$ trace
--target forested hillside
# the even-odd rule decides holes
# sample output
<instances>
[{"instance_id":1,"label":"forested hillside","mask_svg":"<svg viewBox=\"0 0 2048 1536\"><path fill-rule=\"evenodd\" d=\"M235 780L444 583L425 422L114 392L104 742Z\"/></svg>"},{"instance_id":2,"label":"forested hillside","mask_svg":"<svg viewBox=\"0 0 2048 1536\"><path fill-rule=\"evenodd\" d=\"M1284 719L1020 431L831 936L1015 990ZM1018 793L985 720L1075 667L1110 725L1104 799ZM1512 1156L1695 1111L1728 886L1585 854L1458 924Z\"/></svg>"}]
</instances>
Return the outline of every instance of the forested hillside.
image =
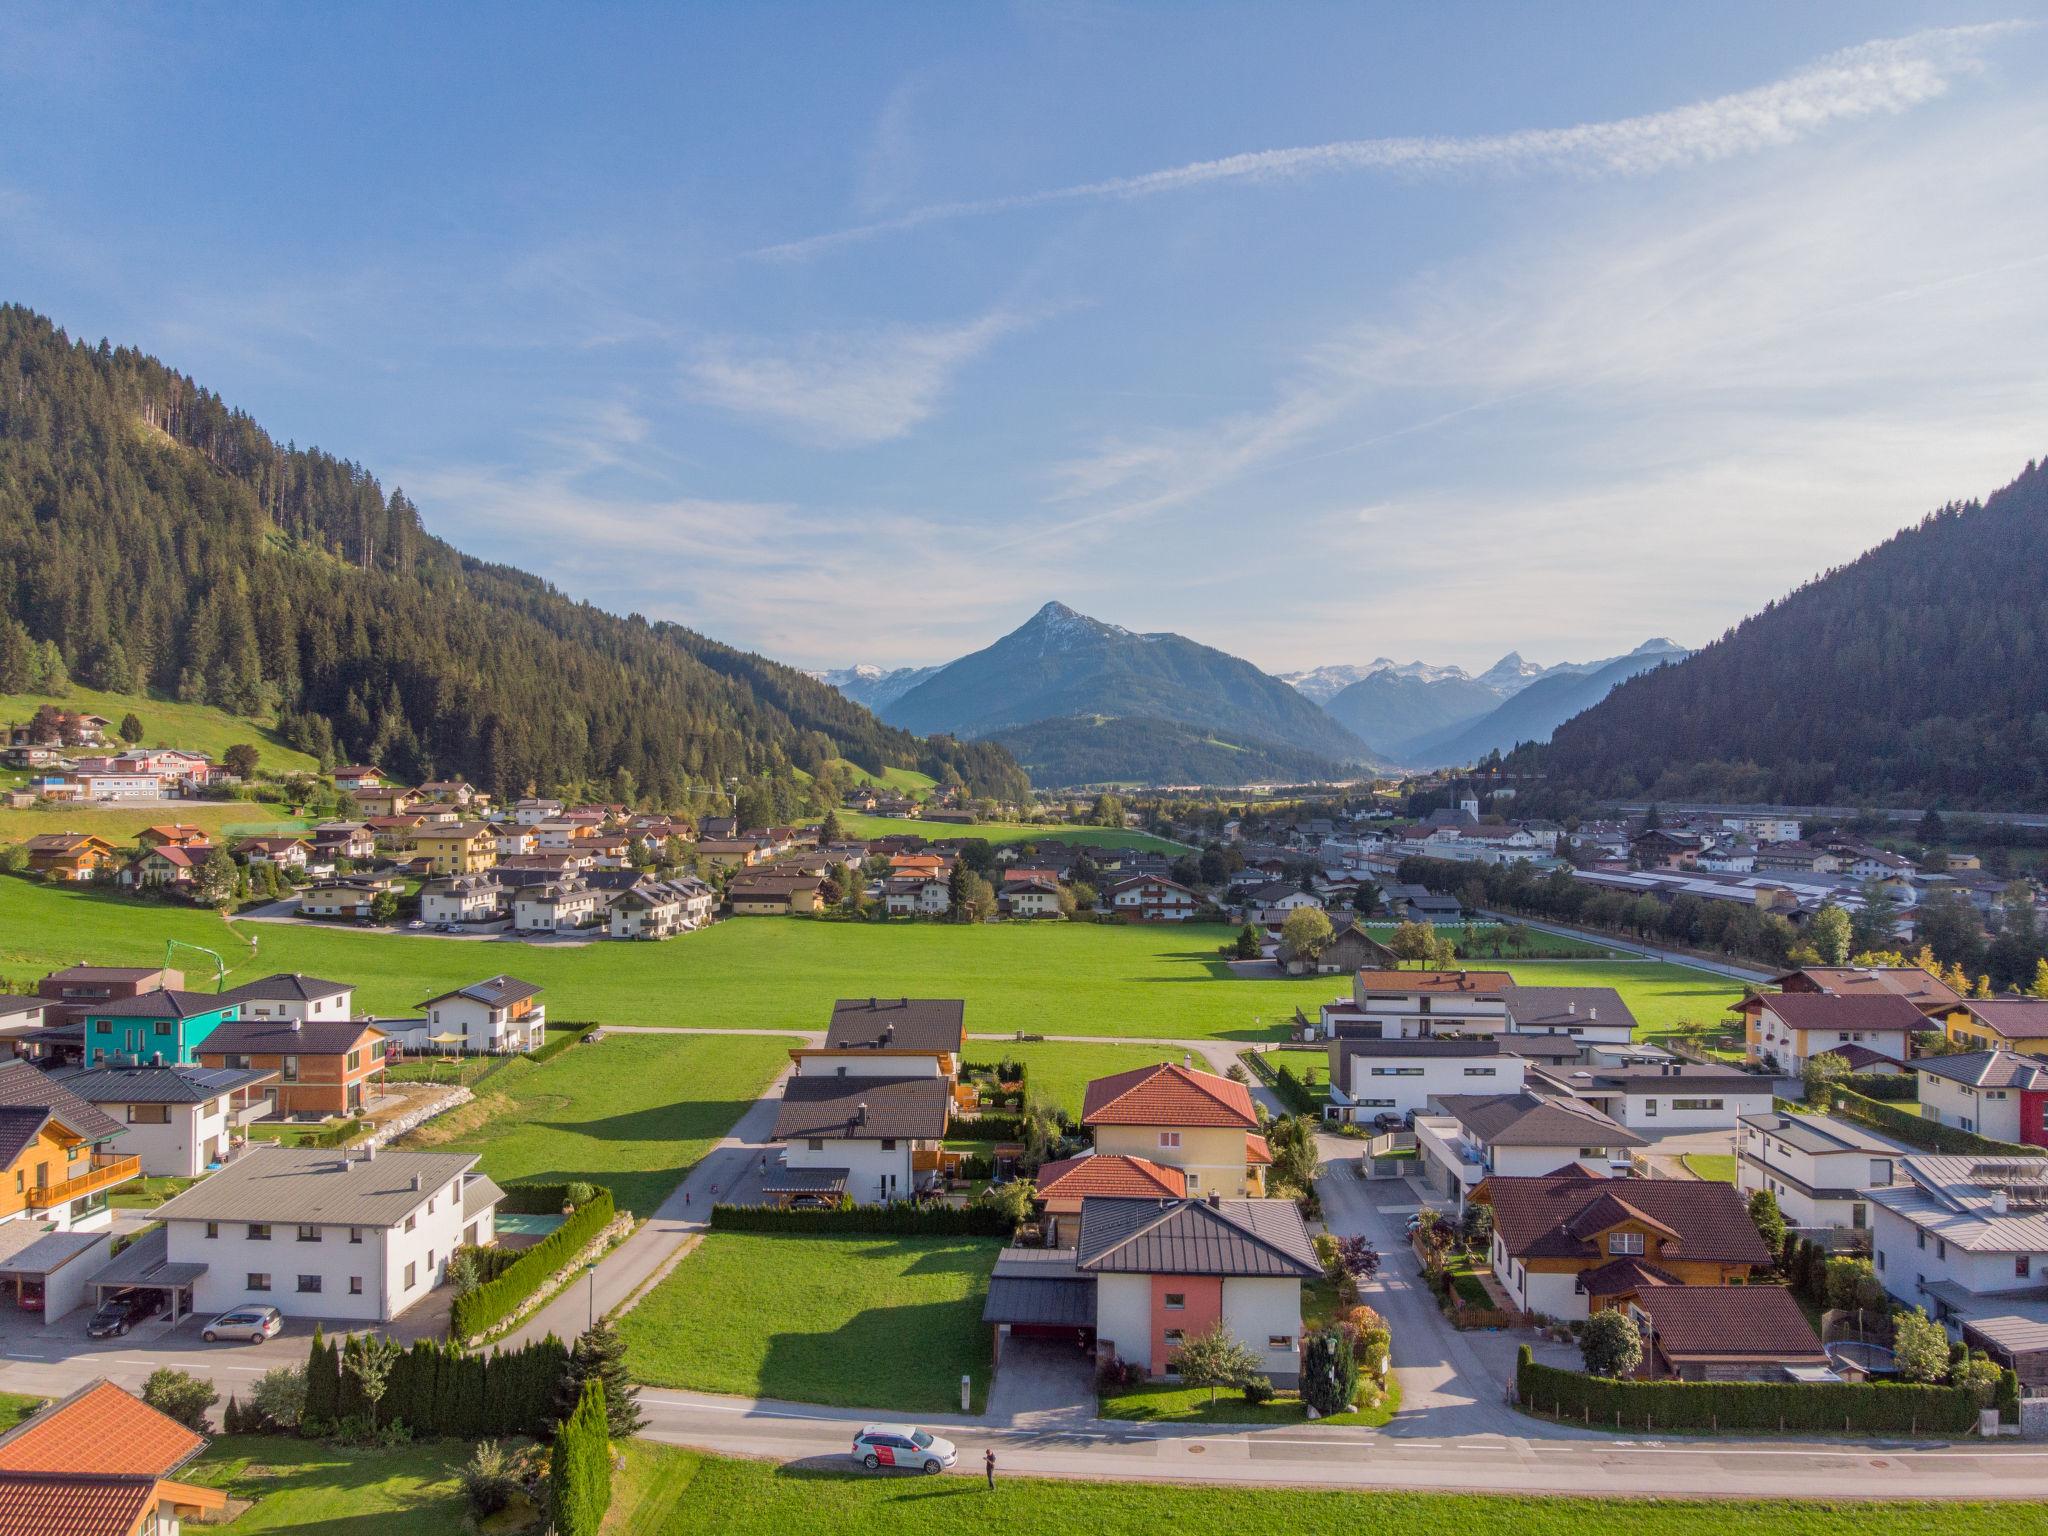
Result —
<instances>
[{"instance_id":1,"label":"forested hillside","mask_svg":"<svg viewBox=\"0 0 2048 1536\"><path fill-rule=\"evenodd\" d=\"M1344 767L1331 759L1272 742L1236 739L1211 729L1148 717L1067 716L998 731L988 738L1007 748L1040 787L1122 783L1169 784L1232 787L1256 782L1333 780L1347 775Z\"/></svg>"},{"instance_id":2,"label":"forested hillside","mask_svg":"<svg viewBox=\"0 0 2048 1536\"><path fill-rule=\"evenodd\" d=\"M72 677L112 692L152 691L248 714L275 713L291 742L326 759L374 760L403 777L462 774L497 794L602 788L672 804L734 776L782 782L841 755L875 772L890 764L961 779L976 793L1014 799L1027 784L1001 748L898 731L805 674L668 624L606 614L521 571L472 559L424 532L417 508L353 462L275 442L252 420L157 361L133 350L74 343L40 315L8 305L0 318L0 693L21 693L56 653Z\"/></svg>"},{"instance_id":3,"label":"forested hillside","mask_svg":"<svg viewBox=\"0 0 2048 1536\"><path fill-rule=\"evenodd\" d=\"M1613 795L1804 804L1879 801L2012 808L2048 807L2048 466L2031 462L2019 478L1981 503L1950 504L1866 554L1777 601L1689 659L1622 682L1604 701L1559 728L1549 746L1515 753L1514 766L1543 769L1557 788Z\"/></svg>"}]
</instances>

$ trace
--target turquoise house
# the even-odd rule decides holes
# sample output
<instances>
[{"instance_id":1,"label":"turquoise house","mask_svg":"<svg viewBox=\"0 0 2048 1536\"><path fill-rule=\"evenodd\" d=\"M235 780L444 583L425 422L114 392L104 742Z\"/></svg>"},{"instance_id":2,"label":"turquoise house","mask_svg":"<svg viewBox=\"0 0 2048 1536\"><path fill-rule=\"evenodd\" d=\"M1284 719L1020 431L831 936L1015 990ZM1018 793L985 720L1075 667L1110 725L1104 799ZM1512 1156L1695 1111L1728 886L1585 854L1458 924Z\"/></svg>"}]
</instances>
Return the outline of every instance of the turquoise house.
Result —
<instances>
[{"instance_id":1,"label":"turquoise house","mask_svg":"<svg viewBox=\"0 0 2048 1536\"><path fill-rule=\"evenodd\" d=\"M221 1023L239 1019L239 1003L217 995L171 990L158 990L127 998L113 999L91 1005L83 1013L83 1046L86 1065L95 1067L119 1056L144 1064L195 1064L197 1048Z\"/></svg>"}]
</instances>

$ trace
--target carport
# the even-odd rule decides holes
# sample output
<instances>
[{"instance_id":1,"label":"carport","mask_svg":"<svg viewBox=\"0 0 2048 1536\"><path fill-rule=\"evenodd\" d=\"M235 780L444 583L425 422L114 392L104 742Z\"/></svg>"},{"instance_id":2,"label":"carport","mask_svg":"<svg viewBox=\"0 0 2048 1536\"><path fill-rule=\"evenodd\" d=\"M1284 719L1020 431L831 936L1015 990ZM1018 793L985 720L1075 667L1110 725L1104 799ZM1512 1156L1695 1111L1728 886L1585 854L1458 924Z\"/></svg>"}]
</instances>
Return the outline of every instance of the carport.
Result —
<instances>
[{"instance_id":1,"label":"carport","mask_svg":"<svg viewBox=\"0 0 2048 1536\"><path fill-rule=\"evenodd\" d=\"M845 1193L849 1170L845 1168L796 1168L781 1167L763 1179L762 1193L784 1206L812 1201L835 1206Z\"/></svg>"},{"instance_id":2,"label":"carport","mask_svg":"<svg viewBox=\"0 0 2048 1536\"><path fill-rule=\"evenodd\" d=\"M48 1326L77 1308L84 1299L92 1278L111 1241L108 1231L46 1233L0 1262L0 1282L11 1282L13 1297L18 1307L26 1284L39 1284L42 1292L43 1325Z\"/></svg>"},{"instance_id":3,"label":"carport","mask_svg":"<svg viewBox=\"0 0 2048 1536\"><path fill-rule=\"evenodd\" d=\"M173 1325L193 1311L192 1286L209 1269L205 1263L169 1262L166 1229L159 1227L140 1236L91 1278L97 1303L103 1305L112 1294L131 1289L153 1290L165 1292L163 1315Z\"/></svg>"},{"instance_id":4,"label":"carport","mask_svg":"<svg viewBox=\"0 0 2048 1536\"><path fill-rule=\"evenodd\" d=\"M1096 1278L1076 1270L1074 1249L1007 1248L999 1255L990 1282L982 1320L996 1329L995 1356L1000 1367L1005 1342L1012 1338L1037 1338L1064 1341L1092 1354L1097 1319Z\"/></svg>"}]
</instances>

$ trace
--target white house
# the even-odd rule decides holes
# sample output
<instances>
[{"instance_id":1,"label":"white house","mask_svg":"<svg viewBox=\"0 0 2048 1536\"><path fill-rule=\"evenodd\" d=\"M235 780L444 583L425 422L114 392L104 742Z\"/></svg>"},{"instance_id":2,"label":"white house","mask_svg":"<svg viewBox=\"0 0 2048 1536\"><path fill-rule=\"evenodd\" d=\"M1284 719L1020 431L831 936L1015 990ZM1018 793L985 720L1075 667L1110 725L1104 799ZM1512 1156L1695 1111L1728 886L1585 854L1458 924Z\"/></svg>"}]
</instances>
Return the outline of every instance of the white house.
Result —
<instances>
[{"instance_id":1,"label":"white house","mask_svg":"<svg viewBox=\"0 0 2048 1536\"><path fill-rule=\"evenodd\" d=\"M545 1007L539 1000L542 988L503 974L423 1001L418 1006L426 1010L425 1034L428 1039L456 1032L464 1036L463 1051L484 1054L530 1051L545 1043Z\"/></svg>"},{"instance_id":2,"label":"white house","mask_svg":"<svg viewBox=\"0 0 2048 1536\"><path fill-rule=\"evenodd\" d=\"M261 1114L272 1098L258 1095L239 1112L234 1103L236 1094L276 1081L275 1070L161 1066L122 1067L102 1066L67 1078L64 1085L120 1124L119 1153L138 1157L143 1175L198 1178L227 1155L233 1127Z\"/></svg>"},{"instance_id":3,"label":"white house","mask_svg":"<svg viewBox=\"0 0 2048 1536\"><path fill-rule=\"evenodd\" d=\"M1361 969L1353 979L1353 1010L1368 1027L1376 1026L1386 1038L1419 1038L1441 1033L1475 1034L1501 1032L1509 1027L1506 993L1514 986L1512 974L1504 970L1462 970L1416 971Z\"/></svg>"},{"instance_id":4,"label":"white house","mask_svg":"<svg viewBox=\"0 0 2048 1536\"><path fill-rule=\"evenodd\" d=\"M1802 824L1799 819L1766 813L1747 813L1723 816L1720 822L1722 827L1760 843L1774 843L1795 842L1801 838Z\"/></svg>"},{"instance_id":5,"label":"white house","mask_svg":"<svg viewBox=\"0 0 2048 1536\"><path fill-rule=\"evenodd\" d=\"M1511 1034L1563 1034L1584 1044L1628 1045L1632 1041L1637 1021L1616 989L1609 987L1536 986L1512 985L1502 991Z\"/></svg>"},{"instance_id":6,"label":"white house","mask_svg":"<svg viewBox=\"0 0 2048 1536\"><path fill-rule=\"evenodd\" d=\"M303 916L370 920L378 891L364 886L346 883L311 886L298 894L297 909Z\"/></svg>"},{"instance_id":7,"label":"white house","mask_svg":"<svg viewBox=\"0 0 2048 1536\"><path fill-rule=\"evenodd\" d=\"M238 986L218 995L223 1003L231 1001L240 1004L239 1017L245 1020L294 1019L309 1022L352 1018L354 986L295 973L279 973Z\"/></svg>"},{"instance_id":8,"label":"white house","mask_svg":"<svg viewBox=\"0 0 2048 1536\"><path fill-rule=\"evenodd\" d=\"M1852 1124L1825 1115L1793 1114L1773 1110L1741 1118L1736 1141L1737 1187L1746 1197L1762 1189L1772 1193L1788 1225L1811 1232L1839 1230L1866 1231L1871 1227L1869 1190L1890 1187L1899 1176L1899 1151L1889 1143Z\"/></svg>"},{"instance_id":9,"label":"white house","mask_svg":"<svg viewBox=\"0 0 2048 1536\"><path fill-rule=\"evenodd\" d=\"M189 1274L193 1309L205 1315L261 1302L287 1315L388 1323L416 1304L444 1279L448 1260L459 1245L490 1246L495 1240L494 1211L503 1194L488 1177L471 1173L478 1158L471 1153L365 1152L259 1146L169 1201L153 1214L165 1224L168 1262Z\"/></svg>"},{"instance_id":10,"label":"white house","mask_svg":"<svg viewBox=\"0 0 2048 1536\"><path fill-rule=\"evenodd\" d=\"M1644 1139L1586 1103L1568 1097L1539 1095L1525 1091L1501 1094L1445 1094L1437 1099L1438 1113L1417 1116L1414 1124L1423 1179L1435 1193L1457 1200L1461 1212L1467 1194L1490 1175L1541 1176L1572 1166L1606 1177L1628 1169L1631 1148L1644 1145Z\"/></svg>"},{"instance_id":11,"label":"white house","mask_svg":"<svg viewBox=\"0 0 2048 1536\"><path fill-rule=\"evenodd\" d=\"M1773 1102L1772 1079L1731 1069L1673 1061L1649 1066L1531 1069L1537 1091L1563 1092L1592 1104L1620 1124L1639 1131L1733 1129L1742 1116L1768 1113Z\"/></svg>"},{"instance_id":12,"label":"white house","mask_svg":"<svg viewBox=\"0 0 2048 1536\"><path fill-rule=\"evenodd\" d=\"M1324 899L1291 882L1282 880L1267 882L1246 893L1244 904L1247 920L1265 926L1280 926L1293 911L1305 908L1324 909Z\"/></svg>"},{"instance_id":13,"label":"white house","mask_svg":"<svg viewBox=\"0 0 2048 1536\"><path fill-rule=\"evenodd\" d=\"M489 922L504 917L509 893L500 881L488 874L466 874L430 881L420 888L420 913L422 920L432 924Z\"/></svg>"},{"instance_id":14,"label":"white house","mask_svg":"<svg viewBox=\"0 0 2048 1536\"><path fill-rule=\"evenodd\" d=\"M1060 914L1059 888L1056 882L1040 879L1006 883L1003 893L1011 915L1018 918L1054 917Z\"/></svg>"},{"instance_id":15,"label":"white house","mask_svg":"<svg viewBox=\"0 0 2048 1536\"><path fill-rule=\"evenodd\" d=\"M1108 888L1107 897L1110 908L1116 913L1142 921L1182 922L1194 919L1201 904L1200 899L1194 892L1170 879L1158 876L1141 876L1115 883Z\"/></svg>"},{"instance_id":16,"label":"white house","mask_svg":"<svg viewBox=\"0 0 2048 1536\"><path fill-rule=\"evenodd\" d=\"M764 1179L764 1193L775 1199L835 1200L842 1194L863 1205L908 1198L936 1177L952 1099L949 1081L936 1075L882 1077L816 1072L787 1079L771 1139L784 1144L781 1164Z\"/></svg>"},{"instance_id":17,"label":"white house","mask_svg":"<svg viewBox=\"0 0 2048 1536\"><path fill-rule=\"evenodd\" d=\"M515 822L522 827L535 827L560 815L564 808L563 802L553 799L529 798L517 801L513 808Z\"/></svg>"},{"instance_id":18,"label":"white house","mask_svg":"<svg viewBox=\"0 0 2048 1536\"><path fill-rule=\"evenodd\" d=\"M1942 1123L1998 1141L2048 1146L2048 1062L2000 1049L1918 1058L1912 1062L1917 1077L1922 1115Z\"/></svg>"},{"instance_id":19,"label":"white house","mask_svg":"<svg viewBox=\"0 0 2048 1536\"><path fill-rule=\"evenodd\" d=\"M683 930L683 904L679 895L660 882L644 881L629 889L612 895L607 914L608 932L613 939L662 939Z\"/></svg>"},{"instance_id":20,"label":"white house","mask_svg":"<svg viewBox=\"0 0 2048 1536\"><path fill-rule=\"evenodd\" d=\"M891 916L941 916L951 910L950 888L946 880L915 877L902 877L885 880L883 891L885 909Z\"/></svg>"},{"instance_id":21,"label":"white house","mask_svg":"<svg viewBox=\"0 0 2048 1536\"><path fill-rule=\"evenodd\" d=\"M1790 991L1747 998L1739 1007L1745 1015L1745 1047L1750 1060L1780 1072L1800 1074L1811 1057L1854 1044L1903 1063L1911 1055L1911 1038L1917 1031L1931 1027L1927 1016L1908 997L1888 991L1844 993L1812 991Z\"/></svg>"},{"instance_id":22,"label":"white house","mask_svg":"<svg viewBox=\"0 0 2048 1536\"><path fill-rule=\"evenodd\" d=\"M1425 1110L1433 1099L1446 1095L1490 1095L1515 1093L1523 1087L1528 1064L1523 1058L1503 1052L1493 1041L1478 1039L1382 1039L1341 1037L1329 1043L1329 1099L1325 1116L1338 1121L1370 1121L1380 1114L1404 1115Z\"/></svg>"},{"instance_id":23,"label":"white house","mask_svg":"<svg viewBox=\"0 0 2048 1536\"><path fill-rule=\"evenodd\" d=\"M572 876L519 889L513 899L514 929L522 933L568 932L591 926L598 922L604 897L602 892L590 886L579 876Z\"/></svg>"}]
</instances>

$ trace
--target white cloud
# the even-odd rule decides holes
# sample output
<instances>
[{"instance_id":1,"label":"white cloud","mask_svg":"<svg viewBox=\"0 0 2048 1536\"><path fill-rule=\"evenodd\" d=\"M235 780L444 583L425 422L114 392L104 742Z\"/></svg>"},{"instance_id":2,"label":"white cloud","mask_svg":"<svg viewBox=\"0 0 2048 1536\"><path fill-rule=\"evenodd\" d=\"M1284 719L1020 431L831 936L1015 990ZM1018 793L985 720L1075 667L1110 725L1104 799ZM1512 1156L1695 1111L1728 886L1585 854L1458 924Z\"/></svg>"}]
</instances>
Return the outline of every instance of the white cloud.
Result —
<instances>
[{"instance_id":1,"label":"white cloud","mask_svg":"<svg viewBox=\"0 0 2048 1536\"><path fill-rule=\"evenodd\" d=\"M809 335L788 346L732 338L707 344L685 367L686 388L694 399L767 422L806 440L833 447L868 445L903 437L934 414L957 373L1002 337L1030 323L1024 315L1003 308L954 326L895 326Z\"/></svg>"},{"instance_id":2,"label":"white cloud","mask_svg":"<svg viewBox=\"0 0 2048 1536\"><path fill-rule=\"evenodd\" d=\"M1956 80L1981 68L1984 52L1996 39L2028 24L2001 22L1930 30L1850 47L1770 84L1653 114L1612 121L1490 135L1374 138L1245 153L1144 173L1022 194L926 205L895 217L761 248L753 255L794 259L848 243L941 222L1075 202L1126 201L1228 182L1266 182L1337 173L1378 172L1428 176L1482 171L1511 174L1545 171L1590 175L1643 175L1726 159L1797 141L1837 124L1904 112L1945 95Z\"/></svg>"}]
</instances>

